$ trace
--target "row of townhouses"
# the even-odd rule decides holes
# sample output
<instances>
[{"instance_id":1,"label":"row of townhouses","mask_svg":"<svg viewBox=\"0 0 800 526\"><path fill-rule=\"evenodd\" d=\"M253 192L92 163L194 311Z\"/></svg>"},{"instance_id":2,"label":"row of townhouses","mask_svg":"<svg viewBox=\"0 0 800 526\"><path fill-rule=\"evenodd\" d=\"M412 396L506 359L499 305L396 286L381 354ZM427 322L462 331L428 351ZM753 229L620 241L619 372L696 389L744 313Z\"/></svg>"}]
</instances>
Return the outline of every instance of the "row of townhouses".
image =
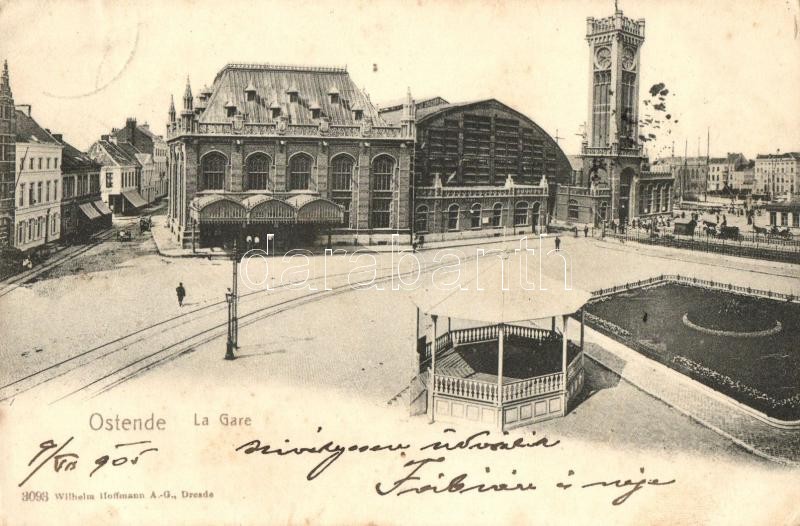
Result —
<instances>
[{"instance_id":1,"label":"row of townhouses","mask_svg":"<svg viewBox=\"0 0 800 526\"><path fill-rule=\"evenodd\" d=\"M11 87L8 66L4 62L0 86L0 228L0 248L14 247L25 252L30 252L55 241L72 240L109 226L111 221L111 213L101 199L100 184L100 166L87 155L65 141L61 135L41 126L34 117L30 105L15 105Z\"/></svg>"},{"instance_id":2,"label":"row of townhouses","mask_svg":"<svg viewBox=\"0 0 800 526\"><path fill-rule=\"evenodd\" d=\"M758 154L754 160L749 160L741 153L728 153L726 157L715 158L705 157L671 157L660 159L654 163L653 167L673 174L675 181L675 196L687 199L695 199L709 192L727 192L764 196L768 200L781 200L790 199L800 193L800 152L789 152L772 154Z\"/></svg>"},{"instance_id":3,"label":"row of townhouses","mask_svg":"<svg viewBox=\"0 0 800 526\"><path fill-rule=\"evenodd\" d=\"M36 120L31 105L16 105L12 93L8 65L4 62L0 85L0 248L15 248L28 253L55 242L71 242L110 226L113 213L128 213L136 211L167 194L167 148L163 138L153 133L147 124L137 125L136 119L128 119L125 126L100 139L85 153L66 141L61 134L52 132Z\"/></svg>"}]
</instances>

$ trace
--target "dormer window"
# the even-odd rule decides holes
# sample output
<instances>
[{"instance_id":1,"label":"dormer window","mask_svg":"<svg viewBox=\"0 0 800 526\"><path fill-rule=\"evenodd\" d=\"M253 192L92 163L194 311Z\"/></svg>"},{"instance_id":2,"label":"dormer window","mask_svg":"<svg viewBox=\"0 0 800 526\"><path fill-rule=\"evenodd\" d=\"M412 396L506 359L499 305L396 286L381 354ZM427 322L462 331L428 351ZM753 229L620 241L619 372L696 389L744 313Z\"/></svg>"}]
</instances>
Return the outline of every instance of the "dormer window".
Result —
<instances>
[{"instance_id":1,"label":"dormer window","mask_svg":"<svg viewBox=\"0 0 800 526\"><path fill-rule=\"evenodd\" d=\"M246 99L248 101L255 101L256 97L256 90L252 82L252 80L245 89Z\"/></svg>"},{"instance_id":2,"label":"dormer window","mask_svg":"<svg viewBox=\"0 0 800 526\"><path fill-rule=\"evenodd\" d=\"M321 116L321 109L317 101L315 101L310 105L309 109L311 110L312 115L312 119L319 119Z\"/></svg>"},{"instance_id":3,"label":"dormer window","mask_svg":"<svg viewBox=\"0 0 800 526\"><path fill-rule=\"evenodd\" d=\"M273 119L277 119L281 114L281 109L280 105L276 102L273 102L270 106L271 114Z\"/></svg>"},{"instance_id":4,"label":"dormer window","mask_svg":"<svg viewBox=\"0 0 800 526\"><path fill-rule=\"evenodd\" d=\"M329 98L331 104L339 104L340 98L340 94L337 88L335 86L330 88L328 92Z\"/></svg>"},{"instance_id":5,"label":"dormer window","mask_svg":"<svg viewBox=\"0 0 800 526\"><path fill-rule=\"evenodd\" d=\"M354 109L353 112L354 120L359 121L363 120L363 110L359 109Z\"/></svg>"},{"instance_id":6,"label":"dormer window","mask_svg":"<svg viewBox=\"0 0 800 526\"><path fill-rule=\"evenodd\" d=\"M226 112L228 117L233 117L236 115L237 109L236 105L231 101L228 101L225 105Z\"/></svg>"},{"instance_id":7,"label":"dormer window","mask_svg":"<svg viewBox=\"0 0 800 526\"><path fill-rule=\"evenodd\" d=\"M289 95L289 101L292 103L297 103L299 100L299 93L297 88L293 85L285 92Z\"/></svg>"}]
</instances>

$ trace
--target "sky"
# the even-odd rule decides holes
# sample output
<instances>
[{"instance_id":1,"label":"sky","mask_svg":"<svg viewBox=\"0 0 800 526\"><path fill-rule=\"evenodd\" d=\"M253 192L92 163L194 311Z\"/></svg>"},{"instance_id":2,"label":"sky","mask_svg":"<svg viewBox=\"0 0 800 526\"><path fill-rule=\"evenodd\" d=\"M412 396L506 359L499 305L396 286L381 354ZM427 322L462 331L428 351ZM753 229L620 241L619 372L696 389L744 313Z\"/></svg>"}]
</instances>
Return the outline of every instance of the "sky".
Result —
<instances>
[{"instance_id":1,"label":"sky","mask_svg":"<svg viewBox=\"0 0 800 526\"><path fill-rule=\"evenodd\" d=\"M255 2L240 0L84 1L0 0L0 58L8 59L16 104L31 104L35 120L83 150L113 127L122 127L129 116L150 124L156 133L164 133L171 93L180 112L187 75L196 94L228 62L346 66L356 84L365 88L374 103L403 98L408 87L416 98L438 95L452 102L494 97L530 117L558 140L568 154L579 153L581 124L587 119L589 49L585 40L586 16L603 17L613 15L613 0L488 1L456 0L285 1ZM649 98L648 87L663 82L671 93L666 101L672 124L653 131L657 140L646 143L651 159L674 152L705 155L707 134L712 157L739 150L749 157L776 151L800 151L800 0L668 1L618 0L626 17L646 19L646 35L641 57L640 99Z\"/></svg>"}]
</instances>

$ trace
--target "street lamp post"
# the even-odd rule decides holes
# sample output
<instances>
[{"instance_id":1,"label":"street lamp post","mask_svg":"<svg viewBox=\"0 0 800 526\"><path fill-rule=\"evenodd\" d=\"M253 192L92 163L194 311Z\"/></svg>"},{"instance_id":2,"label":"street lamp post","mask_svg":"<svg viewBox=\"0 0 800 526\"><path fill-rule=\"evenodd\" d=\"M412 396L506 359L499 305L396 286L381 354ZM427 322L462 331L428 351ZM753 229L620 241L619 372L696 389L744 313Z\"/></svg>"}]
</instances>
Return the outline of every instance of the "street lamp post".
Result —
<instances>
[{"instance_id":1,"label":"street lamp post","mask_svg":"<svg viewBox=\"0 0 800 526\"><path fill-rule=\"evenodd\" d=\"M236 240L234 240L232 258L232 286L226 294L226 299L228 307L227 341L225 359L230 360L236 359L233 350L238 348L238 318L237 314L238 292L238 253Z\"/></svg>"}]
</instances>

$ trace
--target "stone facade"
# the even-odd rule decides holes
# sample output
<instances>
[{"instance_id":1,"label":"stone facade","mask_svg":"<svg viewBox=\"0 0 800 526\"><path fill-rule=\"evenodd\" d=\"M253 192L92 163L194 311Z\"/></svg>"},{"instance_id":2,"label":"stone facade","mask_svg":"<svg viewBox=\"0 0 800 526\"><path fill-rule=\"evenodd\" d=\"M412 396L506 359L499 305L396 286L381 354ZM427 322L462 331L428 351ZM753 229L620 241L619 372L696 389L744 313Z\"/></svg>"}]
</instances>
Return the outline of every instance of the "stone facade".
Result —
<instances>
[{"instance_id":1,"label":"stone facade","mask_svg":"<svg viewBox=\"0 0 800 526\"><path fill-rule=\"evenodd\" d=\"M601 19L588 18L586 38L590 49L589 72L589 99L586 137L582 147L583 173L575 190L559 189L558 197L576 202L555 208L558 220L574 222L576 205L578 209L578 221L596 224L603 221L627 222L638 217L671 212L673 178L671 174L651 173L638 138L640 63L640 51L645 35L645 21L625 18L621 10L616 10L613 16ZM657 202L670 204L667 210L647 205L654 191L660 196L666 191L667 197ZM600 191L609 193L604 217L600 215ZM581 221L590 209L595 217L590 221Z\"/></svg>"},{"instance_id":2,"label":"stone facade","mask_svg":"<svg viewBox=\"0 0 800 526\"><path fill-rule=\"evenodd\" d=\"M22 251L30 251L59 239L61 230L60 211L62 145L46 130L39 125L31 116L31 105L19 105L16 114L16 125L17 177L15 219L15 246Z\"/></svg>"},{"instance_id":3,"label":"stone facade","mask_svg":"<svg viewBox=\"0 0 800 526\"><path fill-rule=\"evenodd\" d=\"M200 206L202 197L220 195L244 205L247 198L262 195L285 203L302 194L340 207L342 222L306 228L299 244L331 242L364 244L388 242L395 233L408 235L413 126L410 112L402 125L386 125L367 97L352 83L345 69L284 66L228 64L217 76L213 89L200 90L197 105L187 83L180 116L170 107L168 127L170 227L186 248L202 234L203 222L191 217L190 208ZM263 236L276 226L265 221L258 226L232 219L239 227L215 227L224 238L241 237L255 227ZM287 232L290 237L299 232Z\"/></svg>"},{"instance_id":4,"label":"stone facade","mask_svg":"<svg viewBox=\"0 0 800 526\"><path fill-rule=\"evenodd\" d=\"M16 114L9 76L8 65L4 62L2 74L0 78L0 249L7 248L13 245L13 233L15 202L16 152Z\"/></svg>"}]
</instances>

